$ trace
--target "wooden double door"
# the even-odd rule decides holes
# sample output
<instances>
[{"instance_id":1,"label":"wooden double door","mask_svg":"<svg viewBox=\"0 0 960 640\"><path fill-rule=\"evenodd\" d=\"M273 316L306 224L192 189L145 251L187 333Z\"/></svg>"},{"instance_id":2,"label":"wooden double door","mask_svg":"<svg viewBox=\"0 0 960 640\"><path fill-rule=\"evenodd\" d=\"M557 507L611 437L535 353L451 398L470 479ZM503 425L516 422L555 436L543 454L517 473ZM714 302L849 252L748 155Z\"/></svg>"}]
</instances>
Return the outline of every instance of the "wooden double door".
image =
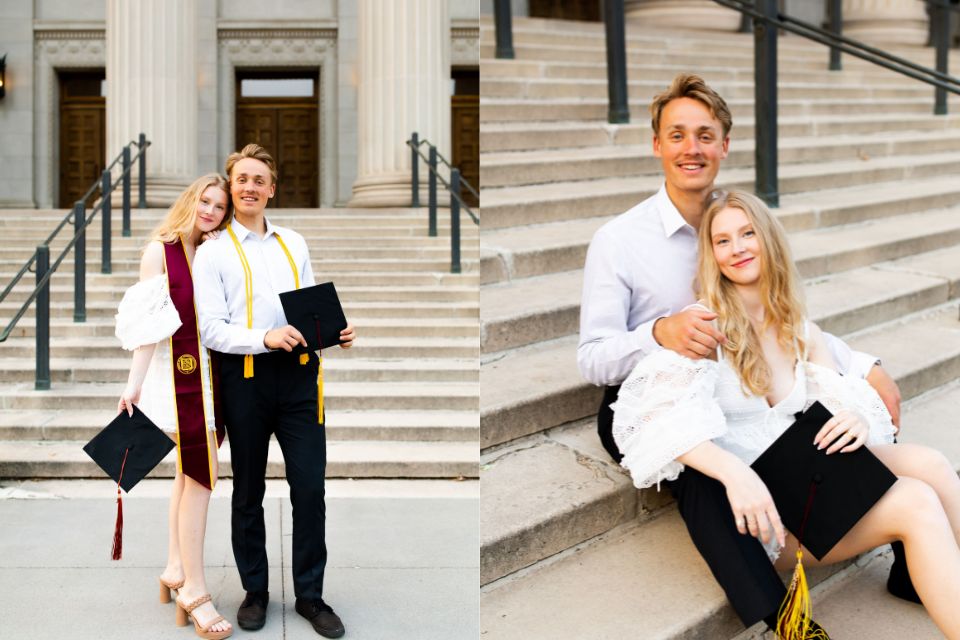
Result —
<instances>
[{"instance_id":1,"label":"wooden double door","mask_svg":"<svg viewBox=\"0 0 960 640\"><path fill-rule=\"evenodd\" d=\"M254 142L266 148L276 160L279 175L277 189L272 206L290 208L310 208L319 206L319 154L317 80L316 74L273 72L249 74L238 74L236 112L236 145L238 149L249 143Z\"/></svg>"},{"instance_id":2,"label":"wooden double door","mask_svg":"<svg viewBox=\"0 0 960 640\"><path fill-rule=\"evenodd\" d=\"M451 163L460 169L462 177L479 193L480 188L479 177L479 71L472 68L466 69L454 69L452 74L454 82L454 94L451 99L452 154ZM475 196L464 188L460 190L462 199L472 208L480 204Z\"/></svg>"},{"instance_id":3,"label":"wooden double door","mask_svg":"<svg viewBox=\"0 0 960 640\"><path fill-rule=\"evenodd\" d=\"M65 208L72 207L101 175L106 165L106 146L105 127L106 115L103 85L105 74L103 70L59 73L60 102L59 107L59 183L58 206ZM95 192L87 201L89 207L99 193Z\"/></svg>"}]
</instances>

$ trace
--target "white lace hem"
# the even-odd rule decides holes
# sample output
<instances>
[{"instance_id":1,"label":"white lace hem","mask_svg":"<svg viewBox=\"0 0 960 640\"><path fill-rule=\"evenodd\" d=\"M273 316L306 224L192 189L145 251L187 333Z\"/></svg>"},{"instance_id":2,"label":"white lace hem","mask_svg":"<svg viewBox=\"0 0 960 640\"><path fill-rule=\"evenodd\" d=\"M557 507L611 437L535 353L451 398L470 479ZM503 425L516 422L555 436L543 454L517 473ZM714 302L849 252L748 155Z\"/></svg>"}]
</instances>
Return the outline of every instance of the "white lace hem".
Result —
<instances>
[{"instance_id":1,"label":"white lace hem","mask_svg":"<svg viewBox=\"0 0 960 640\"><path fill-rule=\"evenodd\" d=\"M116 324L115 334L121 341L123 350L132 350L145 345L154 344L172 335L181 325L180 316L169 295L166 274L161 274L135 284L126 291L115 316Z\"/></svg>"},{"instance_id":2,"label":"white lace hem","mask_svg":"<svg viewBox=\"0 0 960 640\"><path fill-rule=\"evenodd\" d=\"M677 478L685 466L675 459L701 443L723 435L726 431L726 421L713 395L717 374L717 364L710 360L693 361L667 349L652 354L639 363L621 387L617 401L610 407L614 410L613 436L623 456L621 465L630 471L636 488L644 488Z\"/></svg>"}]
</instances>

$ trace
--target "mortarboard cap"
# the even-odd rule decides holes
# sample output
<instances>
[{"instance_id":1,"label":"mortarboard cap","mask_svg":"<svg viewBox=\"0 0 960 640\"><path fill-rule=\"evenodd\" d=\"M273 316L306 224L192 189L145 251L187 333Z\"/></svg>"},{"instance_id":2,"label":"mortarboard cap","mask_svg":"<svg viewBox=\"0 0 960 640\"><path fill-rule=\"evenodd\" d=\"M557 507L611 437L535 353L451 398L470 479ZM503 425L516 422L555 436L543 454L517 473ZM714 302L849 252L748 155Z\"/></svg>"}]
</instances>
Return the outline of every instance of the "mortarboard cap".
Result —
<instances>
[{"instance_id":1,"label":"mortarboard cap","mask_svg":"<svg viewBox=\"0 0 960 640\"><path fill-rule=\"evenodd\" d=\"M288 323L296 328L304 337L308 344L308 351L314 351L336 345L340 343L340 332L347 327L347 322L333 283L329 282L281 293L280 298Z\"/></svg>"},{"instance_id":2,"label":"mortarboard cap","mask_svg":"<svg viewBox=\"0 0 960 640\"><path fill-rule=\"evenodd\" d=\"M82 448L123 490L128 492L155 467L159 464L175 445L172 439L161 430L135 405L132 418L124 410Z\"/></svg>"},{"instance_id":3,"label":"mortarboard cap","mask_svg":"<svg viewBox=\"0 0 960 640\"><path fill-rule=\"evenodd\" d=\"M822 559L886 492L898 479L865 445L849 453L826 454L827 443L821 451L813 443L816 433L833 416L821 403L815 402L808 410L798 415L798 419L751 465L769 489L783 523L817 559Z\"/></svg>"}]
</instances>

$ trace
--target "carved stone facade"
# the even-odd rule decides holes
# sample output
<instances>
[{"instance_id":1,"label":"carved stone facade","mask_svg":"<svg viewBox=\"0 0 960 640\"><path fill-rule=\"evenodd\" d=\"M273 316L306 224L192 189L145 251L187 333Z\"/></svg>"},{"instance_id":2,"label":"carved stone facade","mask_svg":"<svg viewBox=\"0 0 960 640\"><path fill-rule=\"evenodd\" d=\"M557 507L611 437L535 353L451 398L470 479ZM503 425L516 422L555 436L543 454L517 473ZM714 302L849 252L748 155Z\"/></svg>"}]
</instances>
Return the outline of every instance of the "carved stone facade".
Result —
<instances>
[{"instance_id":1,"label":"carved stone facade","mask_svg":"<svg viewBox=\"0 0 960 640\"><path fill-rule=\"evenodd\" d=\"M928 18L924 2L920 0L842 0L843 18L843 34L850 38L868 43L922 45L926 44L928 33Z\"/></svg>"},{"instance_id":2,"label":"carved stone facade","mask_svg":"<svg viewBox=\"0 0 960 640\"><path fill-rule=\"evenodd\" d=\"M719 6L710 0L625 0L625 14L628 21L633 21L648 27L658 27L688 29L696 29L733 32L738 30L741 22L741 16L737 11Z\"/></svg>"}]
</instances>

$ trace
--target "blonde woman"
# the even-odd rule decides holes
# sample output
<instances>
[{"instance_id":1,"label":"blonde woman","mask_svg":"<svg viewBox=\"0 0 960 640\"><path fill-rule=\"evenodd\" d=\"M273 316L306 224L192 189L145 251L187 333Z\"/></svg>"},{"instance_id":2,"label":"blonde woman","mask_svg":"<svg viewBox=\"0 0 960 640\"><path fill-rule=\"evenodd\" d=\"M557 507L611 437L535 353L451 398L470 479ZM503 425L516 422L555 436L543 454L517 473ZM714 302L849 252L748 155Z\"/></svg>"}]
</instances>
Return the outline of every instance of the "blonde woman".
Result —
<instances>
[{"instance_id":1,"label":"blonde woman","mask_svg":"<svg viewBox=\"0 0 960 640\"><path fill-rule=\"evenodd\" d=\"M835 415L817 434L813 444L836 456L866 446L898 476L898 481L820 562L806 553L806 565L831 564L895 540L904 542L910 575L924 606L947 638L960 639L960 619L953 613L960 596L960 480L949 461L937 451L920 445L892 444L895 429L882 401L864 380L840 376L820 329L806 318L799 279L782 226L760 200L748 193L718 192L705 211L699 229L698 304L717 313L717 328L728 340L708 359L694 361L664 349L640 362L622 386L615 407L613 434L637 487L646 487L677 477L687 466L723 484L739 531L760 539L778 570L791 569L798 540L784 529L767 487L749 465L794 421L794 415L818 400Z\"/></svg>"},{"instance_id":2,"label":"blonde woman","mask_svg":"<svg viewBox=\"0 0 960 640\"><path fill-rule=\"evenodd\" d=\"M207 237L214 236L230 221L231 207L226 180L218 174L208 174L196 180L182 193L151 236L140 263L140 281L126 292L118 310L116 332L126 350L135 350L127 383L118 403L118 412L132 412L135 404L177 443L178 464L169 507L169 535L167 564L160 576L160 602L170 602L171 591L177 591L176 623L185 626L188 614L192 617L198 637L220 639L232 635L232 625L217 613L208 593L203 568L203 545L209 498L218 474L217 449L224 435L213 392L216 363L212 366L207 350L200 346L190 269L197 246Z\"/></svg>"}]
</instances>

